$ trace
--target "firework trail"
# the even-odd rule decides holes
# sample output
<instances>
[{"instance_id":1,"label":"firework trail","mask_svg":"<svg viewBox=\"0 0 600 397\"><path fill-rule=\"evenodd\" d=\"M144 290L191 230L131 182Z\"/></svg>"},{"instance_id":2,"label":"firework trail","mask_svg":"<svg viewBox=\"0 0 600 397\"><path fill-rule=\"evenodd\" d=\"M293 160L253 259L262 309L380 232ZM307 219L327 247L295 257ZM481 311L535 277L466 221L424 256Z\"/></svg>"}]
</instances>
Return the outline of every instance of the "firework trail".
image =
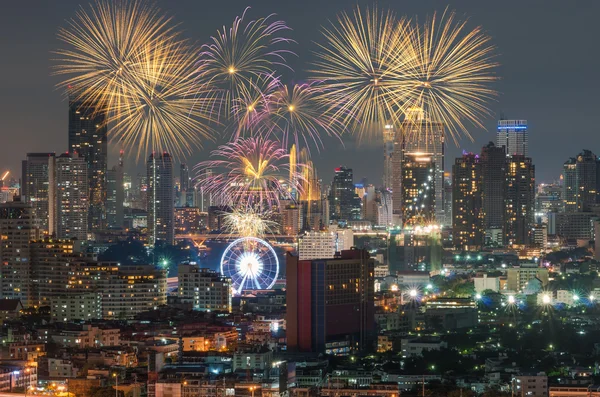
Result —
<instances>
[{"instance_id":1,"label":"firework trail","mask_svg":"<svg viewBox=\"0 0 600 397\"><path fill-rule=\"evenodd\" d=\"M155 8L145 5L140 1L117 0L113 2L98 1L87 13L82 8L65 29L61 29L58 36L68 49L59 50L55 74L67 76L58 86L68 88L70 98L105 114L107 122L111 125L110 139L121 141L124 147L136 149L138 159L150 151L167 151L176 156L182 156L201 146L204 139L211 138L212 111L216 100L214 91L205 84L200 86L195 81L195 52L186 41L180 39L171 26L171 20Z\"/></svg>"},{"instance_id":2,"label":"firework trail","mask_svg":"<svg viewBox=\"0 0 600 397\"><path fill-rule=\"evenodd\" d=\"M282 20L276 20L274 14L247 22L247 14L250 8L246 8L242 15L235 18L231 27L218 30L216 36L211 37L211 43L202 46L198 64L198 77L201 82L207 82L222 89L224 110L226 115L230 114L236 98L243 97L243 92L246 86L251 86L253 82L265 75L273 75L278 67L286 67L286 55L294 54L284 47L293 41L283 35L291 29Z\"/></svg>"},{"instance_id":3,"label":"firework trail","mask_svg":"<svg viewBox=\"0 0 600 397\"><path fill-rule=\"evenodd\" d=\"M203 190L219 197L223 203L232 203L235 208L243 205L253 208L270 208L278 207L281 199L291 199L291 192L300 188L302 179L301 165L296 164L295 169L291 169L289 163L290 155L279 143L260 136L241 138L221 146L211 153L212 160L202 162L196 166L199 176L198 183ZM205 171L211 169L210 173Z\"/></svg>"},{"instance_id":4,"label":"firework trail","mask_svg":"<svg viewBox=\"0 0 600 397\"><path fill-rule=\"evenodd\" d=\"M268 210L261 210L245 206L235 208L232 212L224 214L224 227L227 232L231 234L236 234L242 237L255 237L262 238L267 234L271 234L277 225L277 223L271 220L273 213Z\"/></svg>"}]
</instances>

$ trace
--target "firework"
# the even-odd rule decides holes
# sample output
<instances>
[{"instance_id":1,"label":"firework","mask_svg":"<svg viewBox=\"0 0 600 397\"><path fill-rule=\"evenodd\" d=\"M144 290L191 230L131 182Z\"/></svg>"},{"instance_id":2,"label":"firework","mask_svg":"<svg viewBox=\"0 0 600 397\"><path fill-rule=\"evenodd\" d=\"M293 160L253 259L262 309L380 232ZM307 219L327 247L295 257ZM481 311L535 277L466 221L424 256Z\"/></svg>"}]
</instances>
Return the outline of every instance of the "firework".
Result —
<instances>
[{"instance_id":1,"label":"firework","mask_svg":"<svg viewBox=\"0 0 600 397\"><path fill-rule=\"evenodd\" d=\"M263 129L282 142L283 147L287 147L291 144L308 147L314 142L317 148L322 147L321 134L326 133L339 139L339 134L343 129L343 125L328 112L323 102L319 101L319 97L324 93L322 86L318 81L306 84L296 84L292 86L283 85L272 97L272 101L269 111L269 123L263 123Z\"/></svg>"},{"instance_id":2,"label":"firework","mask_svg":"<svg viewBox=\"0 0 600 397\"><path fill-rule=\"evenodd\" d=\"M76 88L70 92L76 96L78 101L103 109L111 107L122 98L128 87L126 83L137 73L133 68L137 69L140 54L155 46L156 42L175 35L170 24L171 20L157 9L138 1L116 0L112 2L96 1L95 5L87 12L82 7L74 19L70 20L67 27L59 30L58 37L68 48L57 51L57 64L54 68L55 74L67 76L58 86L64 88Z\"/></svg>"},{"instance_id":3,"label":"firework","mask_svg":"<svg viewBox=\"0 0 600 397\"><path fill-rule=\"evenodd\" d=\"M419 114L427 120L444 123L447 133L456 141L462 133L470 137L465 121L484 129L480 120L490 113L485 103L496 96L496 92L488 85L497 79L492 72L497 65L493 60L494 48L490 43L490 38L478 27L469 31L465 21L458 21L455 13L446 10L439 19L435 13L423 26L415 22L413 29L407 30L410 45L402 47L402 52L398 52L398 57L403 59L403 72L401 76L403 91L403 110L408 121L412 120L411 114ZM427 127L430 123L419 123L419 125Z\"/></svg>"},{"instance_id":4,"label":"firework","mask_svg":"<svg viewBox=\"0 0 600 397\"><path fill-rule=\"evenodd\" d=\"M155 46L139 54L139 68L135 70L134 78L127 82L127 90L120 103L106 109L114 125L112 138L120 140L125 147L137 147L138 155L152 151L166 151L179 157L191 153L194 147L202 147L204 139L211 139L211 122L216 121L211 115L216 102L214 91L207 87L201 91L194 79L194 53L187 43L170 40L156 42Z\"/></svg>"},{"instance_id":5,"label":"firework","mask_svg":"<svg viewBox=\"0 0 600 397\"><path fill-rule=\"evenodd\" d=\"M269 116L276 94L281 87L280 80L272 75L257 75L259 76L249 78L248 83L238 86L238 96L232 99L232 113L235 121L236 129L234 136L234 140L243 135L253 133L266 128L269 122Z\"/></svg>"},{"instance_id":6,"label":"firework","mask_svg":"<svg viewBox=\"0 0 600 397\"><path fill-rule=\"evenodd\" d=\"M198 76L201 81L207 81L223 89L223 95L226 112L231 111L234 99L241 96L240 90L254 79L258 78L262 75L272 75L276 67L285 66L285 56L292 53L283 47L292 40L281 36L284 32L291 29L281 20L275 20L274 14L248 22L244 21L249 8L246 8L243 14L235 19L232 25L228 30L225 26L218 31L216 36L211 37L212 43L203 45L198 66Z\"/></svg>"},{"instance_id":7,"label":"firework","mask_svg":"<svg viewBox=\"0 0 600 397\"><path fill-rule=\"evenodd\" d=\"M256 237L261 238L268 234L272 233L277 223L269 219L273 216L272 211L264 210L260 210L250 207L243 206L235 208L232 212L224 214L224 225L229 234L236 234L242 237Z\"/></svg>"},{"instance_id":8,"label":"firework","mask_svg":"<svg viewBox=\"0 0 600 397\"><path fill-rule=\"evenodd\" d=\"M257 208L270 208L278 206L281 198L287 199L291 198L291 192L300 188L300 182L302 178L301 166L297 165L295 170L290 173L289 155L278 142L270 140L260 136L241 138L221 146L210 154L214 159L200 163L197 167L199 175L206 176L199 180L199 185L205 191L221 197L222 201L238 207L242 203L248 207ZM293 176L288 180L288 174ZM211 172L205 172L209 168Z\"/></svg>"},{"instance_id":9,"label":"firework","mask_svg":"<svg viewBox=\"0 0 600 397\"><path fill-rule=\"evenodd\" d=\"M178 39L176 34L169 26L170 19L164 16L156 9L144 6L136 1L117 1L113 3L97 2L88 14L82 9L76 19L71 21L68 28L59 31L59 38L71 48L59 51L60 59L55 73L71 75L58 86L74 87L69 92L84 106L90 106L106 115L107 123L111 124L111 140L119 140L124 147L137 148L137 158L151 151L166 151L176 156L182 156L190 152L194 146L202 146L203 139L209 138L211 131L208 126L212 120L212 109L215 105L214 91L203 85L200 90L194 79L196 74L194 51L185 41Z\"/></svg>"},{"instance_id":10,"label":"firework","mask_svg":"<svg viewBox=\"0 0 600 397\"><path fill-rule=\"evenodd\" d=\"M369 133L382 131L384 124L397 121L406 82L399 78L407 61L400 54L413 54L405 49L409 44L408 23L403 19L397 19L392 12L380 12L376 9L363 12L357 7L352 14L342 13L338 18L337 23L323 30L325 42L320 44L311 73L313 79L323 81L327 88L319 97L331 116L343 125L347 125L362 138Z\"/></svg>"}]
</instances>

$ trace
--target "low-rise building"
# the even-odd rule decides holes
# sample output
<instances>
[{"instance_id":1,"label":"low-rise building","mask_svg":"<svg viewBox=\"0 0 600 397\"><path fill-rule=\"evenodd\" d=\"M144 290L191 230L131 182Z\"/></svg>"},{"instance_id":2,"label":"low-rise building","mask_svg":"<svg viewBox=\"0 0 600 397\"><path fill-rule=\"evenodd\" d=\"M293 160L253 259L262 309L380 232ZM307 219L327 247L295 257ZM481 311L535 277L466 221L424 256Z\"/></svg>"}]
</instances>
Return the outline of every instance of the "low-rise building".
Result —
<instances>
[{"instance_id":1,"label":"low-rise building","mask_svg":"<svg viewBox=\"0 0 600 397\"><path fill-rule=\"evenodd\" d=\"M231 312L232 304L231 279L223 276L219 273L209 269L201 268L197 265L193 264L182 264L178 266L178 278L179 296L183 302L187 302L192 303L194 310L205 311L218 311Z\"/></svg>"}]
</instances>

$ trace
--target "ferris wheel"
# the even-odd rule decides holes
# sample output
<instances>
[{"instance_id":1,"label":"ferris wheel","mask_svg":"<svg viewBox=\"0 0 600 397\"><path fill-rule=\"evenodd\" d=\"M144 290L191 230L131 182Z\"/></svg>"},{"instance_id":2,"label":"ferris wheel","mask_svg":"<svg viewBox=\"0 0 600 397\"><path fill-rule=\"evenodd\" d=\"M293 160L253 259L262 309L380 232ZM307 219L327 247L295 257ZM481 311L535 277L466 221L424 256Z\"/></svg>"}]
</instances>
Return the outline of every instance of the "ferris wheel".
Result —
<instances>
[{"instance_id":1,"label":"ferris wheel","mask_svg":"<svg viewBox=\"0 0 600 397\"><path fill-rule=\"evenodd\" d=\"M234 294L239 294L244 290L248 290L255 289L260 290L272 288L277 279L279 271L279 262L273 247L263 240L255 237L243 237L232 242L225 250L221 259L220 271L224 276L232 278L232 285Z\"/></svg>"}]
</instances>

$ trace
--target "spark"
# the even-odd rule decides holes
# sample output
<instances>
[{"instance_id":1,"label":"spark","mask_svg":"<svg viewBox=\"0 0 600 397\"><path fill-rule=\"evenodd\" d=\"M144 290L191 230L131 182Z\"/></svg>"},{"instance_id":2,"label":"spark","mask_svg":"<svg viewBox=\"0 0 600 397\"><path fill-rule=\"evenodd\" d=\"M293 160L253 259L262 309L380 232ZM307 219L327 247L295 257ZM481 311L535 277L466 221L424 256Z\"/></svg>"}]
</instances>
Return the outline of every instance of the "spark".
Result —
<instances>
[{"instance_id":1,"label":"spark","mask_svg":"<svg viewBox=\"0 0 600 397\"><path fill-rule=\"evenodd\" d=\"M282 142L283 147L287 147L292 144L308 147L313 143L318 149L324 147L321 138L321 133L340 139L340 133L343 129L343 125L335 118L331 116L319 98L325 88L318 82L312 82L303 84L285 85L281 86L272 97L272 103L268 110L269 122L263 123L263 130L267 131L269 135Z\"/></svg>"},{"instance_id":2,"label":"spark","mask_svg":"<svg viewBox=\"0 0 600 397\"><path fill-rule=\"evenodd\" d=\"M204 83L200 89L195 78L196 73L194 51L186 41L180 39L171 25L171 19L157 9L146 5L140 1L116 0L112 2L97 1L89 11L81 10L58 35L67 48L57 51L58 56L55 74L67 76L58 86L67 89L71 99L93 108L106 116L106 123L111 125L110 140L118 140L126 147L137 149L137 158L143 157L144 151L166 151L176 156L181 156L192 151L193 147L201 147L204 139L211 138L212 129L208 125L214 121L210 111L215 105L214 90Z\"/></svg>"},{"instance_id":3,"label":"spark","mask_svg":"<svg viewBox=\"0 0 600 397\"><path fill-rule=\"evenodd\" d=\"M468 29L467 22L458 20L455 12L446 9L439 19L436 13L422 25L415 21L407 31L409 44L396 54L403 62L403 72L397 76L402 80L401 86L406 90L402 93L402 110L408 120L412 111L419 109L427 120L443 123L447 134L457 143L459 136L464 135L471 138L467 128L470 123L484 130L481 120L491 114L486 103L495 97L496 93L489 85L497 79L493 73L497 64L494 60L494 47L490 42L490 37L484 34L481 27ZM418 133L429 134L430 123L417 123L426 130Z\"/></svg>"},{"instance_id":4,"label":"spark","mask_svg":"<svg viewBox=\"0 0 600 397\"><path fill-rule=\"evenodd\" d=\"M224 221L225 229L231 234L236 234L242 237L255 237L262 238L264 235L272 233L277 224L277 223L271 220L273 213L268 210L259 210L249 207L243 206L235 208L232 212L225 214Z\"/></svg>"},{"instance_id":5,"label":"spark","mask_svg":"<svg viewBox=\"0 0 600 397\"><path fill-rule=\"evenodd\" d=\"M338 16L337 23L323 30L324 42L320 44L313 67L310 72L313 79L323 81L327 88L319 97L330 114L342 124L348 126L358 134L360 138L366 138L375 131L380 132L385 124L397 122L403 92L407 89L406 82L398 77L402 73L407 60L396 54L413 55L404 49L410 44L408 31L409 27L406 19L399 19L391 12L380 12L375 8L363 11L358 7L351 13L343 13Z\"/></svg>"},{"instance_id":6,"label":"spark","mask_svg":"<svg viewBox=\"0 0 600 397\"><path fill-rule=\"evenodd\" d=\"M283 20L275 20L276 14L271 14L266 17L256 19L246 22L249 7L244 10L242 15L235 18L230 28L222 27L215 36L211 36L211 43L202 46L199 58L198 67L200 81L205 81L222 89L223 100L226 113L230 112L235 98L240 97L244 86L263 75L272 75L277 67L288 68L286 64L286 56L293 53L285 47L294 40L284 37L283 33L290 30Z\"/></svg>"},{"instance_id":7,"label":"spark","mask_svg":"<svg viewBox=\"0 0 600 397\"><path fill-rule=\"evenodd\" d=\"M212 160L199 163L196 167L199 177L198 182L201 188L208 193L212 193L220 197L223 202L236 204L243 203L248 207L257 208L271 208L279 206L280 199L291 199L290 192L301 189L302 173L303 164L296 164L295 169L291 169L289 165L290 154L277 142L260 136L241 138L221 146L211 153ZM210 175L204 170L211 170Z\"/></svg>"}]
</instances>

